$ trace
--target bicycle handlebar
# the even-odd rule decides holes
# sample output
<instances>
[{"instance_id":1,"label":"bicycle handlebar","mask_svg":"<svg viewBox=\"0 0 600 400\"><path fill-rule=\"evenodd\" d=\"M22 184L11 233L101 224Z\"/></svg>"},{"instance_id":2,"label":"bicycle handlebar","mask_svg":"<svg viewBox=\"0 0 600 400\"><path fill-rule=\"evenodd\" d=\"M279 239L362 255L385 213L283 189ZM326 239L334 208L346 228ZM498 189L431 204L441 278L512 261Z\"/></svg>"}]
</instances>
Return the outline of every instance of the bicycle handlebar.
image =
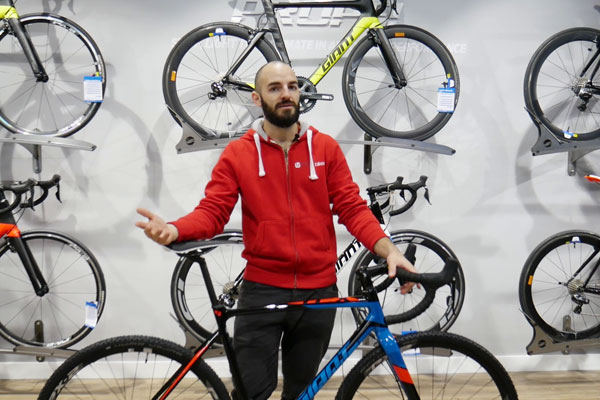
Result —
<instances>
[{"instance_id":1,"label":"bicycle handlebar","mask_svg":"<svg viewBox=\"0 0 600 400\"><path fill-rule=\"evenodd\" d=\"M437 289L443 286L451 283L458 267L458 261L454 258L450 257L446 261L442 270L437 273L412 273L401 268L396 269L396 277L392 278L387 277L385 283L376 286L385 290L396 278L401 283L406 282L412 282L421 284L425 290L425 295L421 301L413 308L392 318L386 317L386 323L393 324L404 322L412 319L423 313L433 302ZM386 262L383 258L377 265L372 267L364 266L357 271L357 275L363 283L365 278L370 279L376 276L388 275L388 270Z\"/></svg>"},{"instance_id":2,"label":"bicycle handlebar","mask_svg":"<svg viewBox=\"0 0 600 400\"><path fill-rule=\"evenodd\" d=\"M425 197L428 202L429 200L428 190L426 184L428 177L423 175L418 179L420 180L411 183L403 184L403 177L398 176L395 182L372 187L366 189L372 203L376 202L375 195L383 193L389 193L396 190L400 190L400 196L405 200L405 191L409 191L410 197L404 206L396 210L389 211L389 216L394 216L403 213L413 206L417 198L417 191L421 188L425 188ZM387 206L388 199L386 203L383 207Z\"/></svg>"},{"instance_id":3,"label":"bicycle handlebar","mask_svg":"<svg viewBox=\"0 0 600 400\"><path fill-rule=\"evenodd\" d=\"M31 178L25 181L8 181L0 182L0 191L4 192L8 191L14 194L14 199L4 207L0 209L0 214L8 213L20 206L22 208L33 208L43 202L47 197L50 189L56 186L57 188L56 196L59 202L61 201L60 196L60 186L59 184L61 177L55 174L51 179L44 181L38 181ZM34 199L34 191L35 187L38 187L43 191L37 199ZM22 196L27 193L30 194L29 199L22 201Z\"/></svg>"}]
</instances>

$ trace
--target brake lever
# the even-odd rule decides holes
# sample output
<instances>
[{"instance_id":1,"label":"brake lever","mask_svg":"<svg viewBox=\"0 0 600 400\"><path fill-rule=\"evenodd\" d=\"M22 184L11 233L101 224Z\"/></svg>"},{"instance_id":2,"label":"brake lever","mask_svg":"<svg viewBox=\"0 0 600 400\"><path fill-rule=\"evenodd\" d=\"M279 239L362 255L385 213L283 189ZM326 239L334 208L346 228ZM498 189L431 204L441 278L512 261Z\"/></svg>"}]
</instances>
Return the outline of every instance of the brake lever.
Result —
<instances>
[{"instance_id":1,"label":"brake lever","mask_svg":"<svg viewBox=\"0 0 600 400\"><path fill-rule=\"evenodd\" d=\"M391 3L391 7L396 14L397 15L398 15L397 6L397 0L392 0Z\"/></svg>"},{"instance_id":2,"label":"brake lever","mask_svg":"<svg viewBox=\"0 0 600 400\"><path fill-rule=\"evenodd\" d=\"M56 187L56 191L55 195L57 199L60 202L58 203L62 203L62 201L60 195L60 183L57 183Z\"/></svg>"},{"instance_id":3,"label":"brake lever","mask_svg":"<svg viewBox=\"0 0 600 400\"><path fill-rule=\"evenodd\" d=\"M431 203L429 195L429 190L427 186L425 188L424 197L427 201L429 204L430 206L431 204Z\"/></svg>"}]
</instances>

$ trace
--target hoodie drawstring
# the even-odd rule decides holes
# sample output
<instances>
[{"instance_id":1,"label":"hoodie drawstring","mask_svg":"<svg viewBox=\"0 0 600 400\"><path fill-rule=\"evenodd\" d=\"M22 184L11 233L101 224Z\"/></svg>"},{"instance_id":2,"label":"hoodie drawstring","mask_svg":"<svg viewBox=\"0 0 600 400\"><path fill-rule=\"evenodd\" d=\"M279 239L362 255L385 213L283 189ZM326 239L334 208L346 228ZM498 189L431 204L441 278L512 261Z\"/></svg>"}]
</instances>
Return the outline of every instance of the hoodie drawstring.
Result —
<instances>
[{"instance_id":1,"label":"hoodie drawstring","mask_svg":"<svg viewBox=\"0 0 600 400\"><path fill-rule=\"evenodd\" d=\"M258 155L258 161L259 177L263 177L266 175L262 159L261 150L260 138L259 134L255 132L253 136L254 137L255 145L257 149Z\"/></svg>"},{"instance_id":2,"label":"hoodie drawstring","mask_svg":"<svg viewBox=\"0 0 600 400\"><path fill-rule=\"evenodd\" d=\"M313 133L311 129L307 129L307 142L309 154L309 167L310 171L309 178L311 180L317 180L318 178L314 164L314 162L312 152L312 135Z\"/></svg>"}]
</instances>

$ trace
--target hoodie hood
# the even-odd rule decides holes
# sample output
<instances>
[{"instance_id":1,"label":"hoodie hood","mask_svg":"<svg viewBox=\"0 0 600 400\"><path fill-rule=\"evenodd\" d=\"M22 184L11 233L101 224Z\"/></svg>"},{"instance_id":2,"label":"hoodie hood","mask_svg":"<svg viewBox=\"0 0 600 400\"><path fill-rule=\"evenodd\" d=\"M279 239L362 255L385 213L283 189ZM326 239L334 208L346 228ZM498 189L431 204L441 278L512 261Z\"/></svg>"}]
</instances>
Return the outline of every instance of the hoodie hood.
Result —
<instances>
[{"instance_id":1,"label":"hoodie hood","mask_svg":"<svg viewBox=\"0 0 600 400\"><path fill-rule=\"evenodd\" d=\"M251 129L254 131L253 137L258 156L258 163L259 177L264 177L266 174L263 163L262 158L260 138L266 141L275 143L266 133L263 128L263 118L259 118L253 122ZM300 130L297 137L300 138L306 134L307 138L307 143L309 155L309 180L317 180L318 178L314 164L313 156L312 143L313 131L310 127L309 124L303 121L299 121L300 125Z\"/></svg>"}]
</instances>

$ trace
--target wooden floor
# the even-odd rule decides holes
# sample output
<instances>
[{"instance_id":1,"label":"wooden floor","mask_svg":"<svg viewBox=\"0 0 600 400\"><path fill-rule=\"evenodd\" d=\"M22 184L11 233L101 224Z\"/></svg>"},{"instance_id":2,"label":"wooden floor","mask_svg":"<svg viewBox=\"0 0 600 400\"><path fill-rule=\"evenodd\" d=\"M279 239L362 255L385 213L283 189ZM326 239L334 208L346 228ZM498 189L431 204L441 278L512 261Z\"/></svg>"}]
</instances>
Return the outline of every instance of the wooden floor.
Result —
<instances>
[{"instance_id":1,"label":"wooden floor","mask_svg":"<svg viewBox=\"0 0 600 400\"><path fill-rule=\"evenodd\" d=\"M537 372L515 373L511 374L519 395L519 399L544 400L600 400L600 371L572 372ZM44 382L28 380L0 380L0 400L35 400ZM334 399L336 392L335 381L319 392L318 399ZM279 399L279 391L272 398ZM385 397L377 396L377 400L385 400Z\"/></svg>"}]
</instances>

